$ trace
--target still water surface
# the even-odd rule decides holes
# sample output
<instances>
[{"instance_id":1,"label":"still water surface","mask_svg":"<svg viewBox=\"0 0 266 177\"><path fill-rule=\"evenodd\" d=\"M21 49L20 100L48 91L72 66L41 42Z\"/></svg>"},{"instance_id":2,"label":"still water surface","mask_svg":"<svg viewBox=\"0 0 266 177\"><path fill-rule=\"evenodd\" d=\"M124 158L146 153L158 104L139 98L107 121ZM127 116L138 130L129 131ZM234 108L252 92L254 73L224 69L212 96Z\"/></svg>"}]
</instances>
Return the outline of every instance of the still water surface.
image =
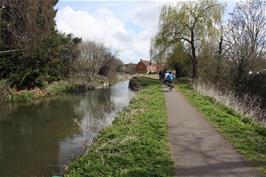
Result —
<instances>
[{"instance_id":1,"label":"still water surface","mask_svg":"<svg viewBox=\"0 0 266 177\"><path fill-rule=\"evenodd\" d=\"M101 129L109 125L113 120L116 113L124 108L129 104L130 100L133 96L133 92L128 89L128 81L124 81L118 83L110 88L92 91L81 94L67 94L45 99L31 104L22 105L8 106L0 112L0 177L48 177L54 174L60 174L73 158L80 154L84 151L87 144L89 144Z\"/></svg>"}]
</instances>

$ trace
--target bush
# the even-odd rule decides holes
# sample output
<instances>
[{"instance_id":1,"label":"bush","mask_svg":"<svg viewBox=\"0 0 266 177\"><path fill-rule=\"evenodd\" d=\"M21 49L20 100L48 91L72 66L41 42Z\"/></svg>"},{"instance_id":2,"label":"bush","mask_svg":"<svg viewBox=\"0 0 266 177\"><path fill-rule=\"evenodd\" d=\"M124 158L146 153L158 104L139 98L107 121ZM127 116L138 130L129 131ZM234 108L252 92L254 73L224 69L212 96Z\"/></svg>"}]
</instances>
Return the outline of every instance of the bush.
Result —
<instances>
[{"instance_id":1,"label":"bush","mask_svg":"<svg viewBox=\"0 0 266 177\"><path fill-rule=\"evenodd\" d=\"M183 84L191 84L192 83L192 79L187 77L180 77L182 78L178 78L177 82Z\"/></svg>"},{"instance_id":2,"label":"bush","mask_svg":"<svg viewBox=\"0 0 266 177\"><path fill-rule=\"evenodd\" d=\"M106 76L108 77L117 73L118 72L122 72L123 70L123 62L120 60L116 58L115 57L115 56L110 55L106 60L103 65L100 69L98 74L101 75Z\"/></svg>"},{"instance_id":3,"label":"bush","mask_svg":"<svg viewBox=\"0 0 266 177\"><path fill-rule=\"evenodd\" d=\"M247 77L247 81L245 85L246 91L248 93L252 95L255 95L259 97L263 100L263 107L266 107L266 73L265 71L263 72L258 72L251 74Z\"/></svg>"},{"instance_id":4,"label":"bush","mask_svg":"<svg viewBox=\"0 0 266 177\"><path fill-rule=\"evenodd\" d=\"M142 86L138 80L138 79L134 77L134 78L130 80L129 84L129 88L134 91L139 91L142 87Z\"/></svg>"},{"instance_id":5,"label":"bush","mask_svg":"<svg viewBox=\"0 0 266 177\"><path fill-rule=\"evenodd\" d=\"M61 92L67 91L69 86L68 85L65 81L57 81L59 82L55 82L48 86L46 90L47 90L47 94L53 96L51 95L55 95Z\"/></svg>"},{"instance_id":6,"label":"bush","mask_svg":"<svg viewBox=\"0 0 266 177\"><path fill-rule=\"evenodd\" d=\"M30 91L23 91L17 92L13 91L10 95L9 98L9 102L13 103L26 102L31 102L34 96L34 93Z\"/></svg>"}]
</instances>

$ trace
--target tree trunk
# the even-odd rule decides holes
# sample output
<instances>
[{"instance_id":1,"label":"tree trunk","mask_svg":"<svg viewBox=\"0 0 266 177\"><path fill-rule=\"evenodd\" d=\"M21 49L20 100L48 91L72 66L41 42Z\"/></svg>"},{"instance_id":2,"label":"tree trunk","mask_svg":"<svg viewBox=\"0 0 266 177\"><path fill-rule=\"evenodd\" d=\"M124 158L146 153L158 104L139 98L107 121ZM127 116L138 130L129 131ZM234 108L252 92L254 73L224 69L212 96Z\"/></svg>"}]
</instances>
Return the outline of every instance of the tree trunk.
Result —
<instances>
[{"instance_id":1,"label":"tree trunk","mask_svg":"<svg viewBox=\"0 0 266 177\"><path fill-rule=\"evenodd\" d=\"M197 61L196 50L194 40L194 33L192 29L191 34L191 44L192 60L192 78L193 80L197 78Z\"/></svg>"}]
</instances>

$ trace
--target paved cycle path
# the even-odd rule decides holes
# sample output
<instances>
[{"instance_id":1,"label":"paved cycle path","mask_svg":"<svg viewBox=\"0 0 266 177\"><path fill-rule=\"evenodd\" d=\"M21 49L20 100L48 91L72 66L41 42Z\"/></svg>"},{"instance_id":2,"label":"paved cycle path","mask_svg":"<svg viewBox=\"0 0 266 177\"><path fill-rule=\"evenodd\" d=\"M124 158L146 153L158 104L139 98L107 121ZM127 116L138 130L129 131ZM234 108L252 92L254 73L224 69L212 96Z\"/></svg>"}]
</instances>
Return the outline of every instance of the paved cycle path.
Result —
<instances>
[{"instance_id":1,"label":"paved cycle path","mask_svg":"<svg viewBox=\"0 0 266 177\"><path fill-rule=\"evenodd\" d=\"M242 155L238 154L234 148L220 135L217 132L203 117L200 113L193 108L180 93L174 90L171 92L167 92L166 88L164 88L168 117L169 137L171 154L176 166L176 177L261 177L260 175L253 165L245 160Z\"/></svg>"}]
</instances>

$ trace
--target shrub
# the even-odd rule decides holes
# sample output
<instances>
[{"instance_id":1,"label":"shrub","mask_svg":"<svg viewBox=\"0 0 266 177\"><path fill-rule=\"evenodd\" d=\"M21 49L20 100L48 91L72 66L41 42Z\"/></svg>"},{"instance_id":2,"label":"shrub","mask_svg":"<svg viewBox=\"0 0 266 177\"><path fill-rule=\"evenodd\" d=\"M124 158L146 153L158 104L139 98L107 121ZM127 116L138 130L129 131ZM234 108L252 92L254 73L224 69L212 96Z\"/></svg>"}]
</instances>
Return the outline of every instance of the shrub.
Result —
<instances>
[{"instance_id":1,"label":"shrub","mask_svg":"<svg viewBox=\"0 0 266 177\"><path fill-rule=\"evenodd\" d=\"M251 74L247 77L247 81L245 85L246 89L245 90L252 95L255 95L262 98L263 103L263 107L266 107L266 71L262 71L264 72L256 72L252 74Z\"/></svg>"},{"instance_id":2,"label":"shrub","mask_svg":"<svg viewBox=\"0 0 266 177\"><path fill-rule=\"evenodd\" d=\"M68 84L64 81L57 81L59 82L55 82L48 86L46 90L47 90L47 94L50 95L55 95L59 93L59 92L63 92L68 90Z\"/></svg>"},{"instance_id":3,"label":"shrub","mask_svg":"<svg viewBox=\"0 0 266 177\"><path fill-rule=\"evenodd\" d=\"M31 102L34 96L34 93L31 91L20 91L18 92L15 91L11 92L11 93L9 97L9 102L15 103L22 102Z\"/></svg>"},{"instance_id":4,"label":"shrub","mask_svg":"<svg viewBox=\"0 0 266 177\"><path fill-rule=\"evenodd\" d=\"M193 81L189 78L187 77L180 77L182 78L178 78L177 82L183 84L191 84L192 82Z\"/></svg>"}]
</instances>

